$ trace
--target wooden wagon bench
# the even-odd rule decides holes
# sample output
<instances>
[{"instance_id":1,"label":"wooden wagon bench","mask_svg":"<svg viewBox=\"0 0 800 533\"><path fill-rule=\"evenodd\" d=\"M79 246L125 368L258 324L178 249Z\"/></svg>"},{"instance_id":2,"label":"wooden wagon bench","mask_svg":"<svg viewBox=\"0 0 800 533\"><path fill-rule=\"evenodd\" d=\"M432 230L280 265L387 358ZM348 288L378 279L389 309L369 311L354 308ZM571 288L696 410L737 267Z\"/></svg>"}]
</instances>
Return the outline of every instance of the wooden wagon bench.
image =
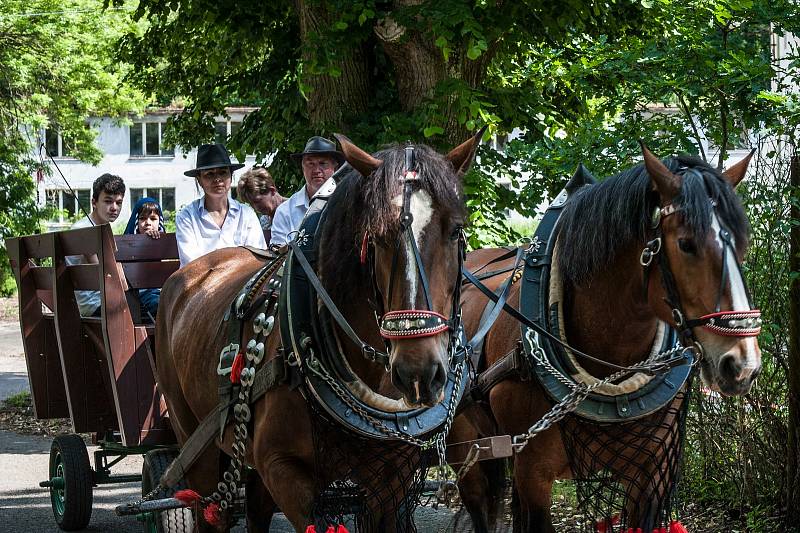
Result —
<instances>
[{"instance_id":1,"label":"wooden wagon bench","mask_svg":"<svg viewBox=\"0 0 800 533\"><path fill-rule=\"evenodd\" d=\"M144 475L158 479L174 453L175 437L170 426L165 404L156 386L153 348L155 326L141 316L137 289L161 287L166 279L179 268L175 234L166 234L156 241L142 235L114 236L108 225L94 227L8 239L6 244L18 288L20 322L35 416L40 419L71 418L74 434L56 437L51 448L50 478L41 485L50 488L54 514L60 527L66 530L82 529L88 524L91 513L93 485L143 480L140 475L111 475L111 468L126 456L156 451L146 463ZM75 299L74 290L100 291L101 304L100 317L81 317ZM78 433L92 433L92 442L100 446L94 453L94 470L90 466L86 446ZM96 257L97 263L67 264L68 256Z\"/></svg>"}]
</instances>

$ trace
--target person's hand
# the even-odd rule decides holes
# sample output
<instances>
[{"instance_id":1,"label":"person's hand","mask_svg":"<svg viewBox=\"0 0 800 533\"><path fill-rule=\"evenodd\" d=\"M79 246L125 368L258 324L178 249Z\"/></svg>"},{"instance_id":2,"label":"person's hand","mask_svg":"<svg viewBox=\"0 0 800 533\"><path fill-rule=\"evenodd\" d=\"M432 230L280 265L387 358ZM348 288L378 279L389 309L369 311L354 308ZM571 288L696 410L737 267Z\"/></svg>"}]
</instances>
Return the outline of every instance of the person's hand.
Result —
<instances>
[{"instance_id":1,"label":"person's hand","mask_svg":"<svg viewBox=\"0 0 800 533\"><path fill-rule=\"evenodd\" d=\"M150 228L146 230L145 234L154 239L159 239L161 235L157 228Z\"/></svg>"}]
</instances>

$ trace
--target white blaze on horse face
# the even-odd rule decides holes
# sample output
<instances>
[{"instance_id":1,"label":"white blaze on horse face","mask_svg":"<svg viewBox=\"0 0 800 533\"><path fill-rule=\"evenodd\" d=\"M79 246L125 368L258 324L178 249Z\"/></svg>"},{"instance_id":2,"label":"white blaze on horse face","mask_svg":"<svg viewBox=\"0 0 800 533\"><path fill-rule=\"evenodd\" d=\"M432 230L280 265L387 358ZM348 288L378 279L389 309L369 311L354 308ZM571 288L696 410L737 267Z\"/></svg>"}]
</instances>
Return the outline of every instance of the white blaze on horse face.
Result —
<instances>
[{"instance_id":1,"label":"white blaze on horse face","mask_svg":"<svg viewBox=\"0 0 800 533\"><path fill-rule=\"evenodd\" d=\"M726 268L730 289L732 311L742 311L751 310L745 287L735 255L736 245L732 234L730 237L732 249L725 251L725 245L720 237L721 226L715 212L712 216L712 229L717 243L723 251L726 263ZM741 379L747 379L760 365L755 337L745 337L740 340L744 345L744 358Z\"/></svg>"},{"instance_id":2,"label":"white blaze on horse face","mask_svg":"<svg viewBox=\"0 0 800 533\"><path fill-rule=\"evenodd\" d=\"M409 210L413 217L412 228L412 232L418 248L422 249L422 239L427 226L430 222L433 213L432 204L432 200L429 194L423 190L417 190L411 194ZM416 304L419 281L416 262L414 256L413 250L405 237L403 239L404 248L406 256L406 278L408 282L408 297L407 301L410 309L416 308ZM402 209L403 201L403 195L402 193L393 198L393 203Z\"/></svg>"}]
</instances>

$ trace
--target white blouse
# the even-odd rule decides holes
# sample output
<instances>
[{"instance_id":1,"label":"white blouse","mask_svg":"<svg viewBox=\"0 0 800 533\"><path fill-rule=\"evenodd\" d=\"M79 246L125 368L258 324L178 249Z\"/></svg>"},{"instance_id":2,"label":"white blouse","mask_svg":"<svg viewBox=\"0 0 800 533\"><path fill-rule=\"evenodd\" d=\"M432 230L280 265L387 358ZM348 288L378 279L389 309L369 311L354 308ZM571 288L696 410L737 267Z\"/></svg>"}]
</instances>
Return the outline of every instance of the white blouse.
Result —
<instances>
[{"instance_id":1,"label":"white blouse","mask_svg":"<svg viewBox=\"0 0 800 533\"><path fill-rule=\"evenodd\" d=\"M267 246L258 216L252 208L233 199L228 197L229 207L224 223L220 229L214 221L209 213L205 208L203 196L184 207L176 217L176 236L181 268L199 257L221 248L244 246L251 246L265 250Z\"/></svg>"}]
</instances>

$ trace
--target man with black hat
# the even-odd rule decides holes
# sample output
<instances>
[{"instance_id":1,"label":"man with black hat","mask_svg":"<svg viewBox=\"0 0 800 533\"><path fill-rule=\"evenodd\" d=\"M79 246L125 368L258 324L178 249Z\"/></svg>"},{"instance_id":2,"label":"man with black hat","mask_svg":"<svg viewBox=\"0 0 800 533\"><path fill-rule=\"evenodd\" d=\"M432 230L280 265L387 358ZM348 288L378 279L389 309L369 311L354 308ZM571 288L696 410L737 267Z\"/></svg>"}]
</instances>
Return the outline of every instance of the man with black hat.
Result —
<instances>
[{"instance_id":1,"label":"man with black hat","mask_svg":"<svg viewBox=\"0 0 800 533\"><path fill-rule=\"evenodd\" d=\"M274 216L271 231L271 245L282 245L288 243L290 233L298 229L308 209L311 199L322 186L345 160L344 155L336 149L335 143L322 137L314 136L309 139L303 152L291 155L292 159L299 162L305 179L305 185L286 201L279 205Z\"/></svg>"},{"instance_id":2,"label":"man with black hat","mask_svg":"<svg viewBox=\"0 0 800 533\"><path fill-rule=\"evenodd\" d=\"M196 168L185 172L185 175L196 178L198 185L203 189L204 195L183 208L176 217L176 237L181 267L201 256L221 248L249 245L258 248L265 249L267 245L257 215L251 207L229 197L233 171L242 168L243 164L232 164L226 148L221 144L209 144L198 147Z\"/></svg>"}]
</instances>

